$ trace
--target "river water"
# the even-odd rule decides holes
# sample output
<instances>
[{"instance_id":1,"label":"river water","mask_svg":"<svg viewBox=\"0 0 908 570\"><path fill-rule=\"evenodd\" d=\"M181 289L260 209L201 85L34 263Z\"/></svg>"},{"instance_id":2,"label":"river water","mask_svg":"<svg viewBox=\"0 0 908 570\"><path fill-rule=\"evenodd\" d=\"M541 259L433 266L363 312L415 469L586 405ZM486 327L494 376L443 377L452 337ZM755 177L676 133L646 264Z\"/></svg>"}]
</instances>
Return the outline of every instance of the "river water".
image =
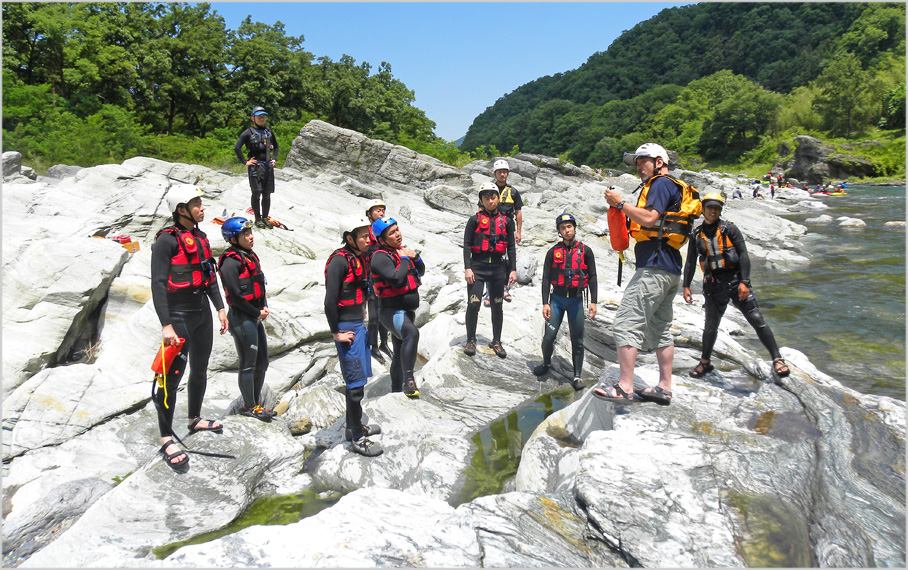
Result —
<instances>
[{"instance_id":1,"label":"river water","mask_svg":"<svg viewBox=\"0 0 908 570\"><path fill-rule=\"evenodd\" d=\"M906 343L906 244L905 227L884 226L889 221L905 221L906 188L854 186L845 197L817 197L829 206L827 210L785 215L790 220L808 227L809 233L799 240L811 261L808 266L787 271L772 270L755 260L752 277L762 311L780 344L795 348L806 354L817 368L859 392L905 399L906 371L905 353ZM824 224L804 221L822 215L855 217L864 220L868 226L861 228L843 228L835 221ZM765 351L753 335L748 335L745 344L766 358Z\"/></svg>"}]
</instances>

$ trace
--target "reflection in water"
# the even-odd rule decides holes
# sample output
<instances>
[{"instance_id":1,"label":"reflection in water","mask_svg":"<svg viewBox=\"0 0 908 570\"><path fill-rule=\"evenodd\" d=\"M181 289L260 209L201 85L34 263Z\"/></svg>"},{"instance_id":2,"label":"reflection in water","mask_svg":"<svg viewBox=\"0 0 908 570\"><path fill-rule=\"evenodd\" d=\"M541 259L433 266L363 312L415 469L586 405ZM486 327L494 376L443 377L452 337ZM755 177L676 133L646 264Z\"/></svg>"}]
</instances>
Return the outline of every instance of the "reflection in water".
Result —
<instances>
[{"instance_id":1,"label":"reflection in water","mask_svg":"<svg viewBox=\"0 0 908 570\"><path fill-rule=\"evenodd\" d=\"M516 474L524 445L538 425L553 413L565 407L574 400L574 390L559 390L538 396L532 403L517 408L474 435L472 439L476 449L470 465L465 472L466 480L460 494L452 499L451 504L457 506L478 497L502 492L506 481Z\"/></svg>"}]
</instances>

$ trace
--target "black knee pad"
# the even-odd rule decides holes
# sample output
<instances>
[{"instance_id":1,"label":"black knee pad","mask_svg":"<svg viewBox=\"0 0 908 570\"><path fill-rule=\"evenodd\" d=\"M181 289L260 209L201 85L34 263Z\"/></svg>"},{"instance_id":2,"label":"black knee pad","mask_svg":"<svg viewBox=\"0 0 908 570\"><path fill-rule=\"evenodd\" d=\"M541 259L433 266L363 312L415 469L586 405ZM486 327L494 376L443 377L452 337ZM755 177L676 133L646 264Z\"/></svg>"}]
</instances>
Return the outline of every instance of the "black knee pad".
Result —
<instances>
[{"instance_id":1,"label":"black knee pad","mask_svg":"<svg viewBox=\"0 0 908 570\"><path fill-rule=\"evenodd\" d=\"M347 396L349 400L355 403L358 403L362 401L364 397L364 386L353 388L346 388Z\"/></svg>"}]
</instances>

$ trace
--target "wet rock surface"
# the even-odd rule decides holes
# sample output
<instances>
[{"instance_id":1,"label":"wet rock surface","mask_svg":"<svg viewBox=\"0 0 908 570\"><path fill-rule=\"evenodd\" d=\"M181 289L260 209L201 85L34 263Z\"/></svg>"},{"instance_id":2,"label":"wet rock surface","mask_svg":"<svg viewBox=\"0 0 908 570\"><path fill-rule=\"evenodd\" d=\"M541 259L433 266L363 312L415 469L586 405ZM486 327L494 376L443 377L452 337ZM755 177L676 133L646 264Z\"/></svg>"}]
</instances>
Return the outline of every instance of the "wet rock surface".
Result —
<instances>
[{"instance_id":1,"label":"wet rock surface","mask_svg":"<svg viewBox=\"0 0 908 570\"><path fill-rule=\"evenodd\" d=\"M613 184L629 199L640 180L628 175L600 178L578 170L556 171L551 160L508 158L513 183L525 197L523 243L517 248L521 279L505 309L503 361L487 347L492 332L488 310L480 311L477 356L463 356L465 294L460 243L478 183L491 178L491 163L479 161L461 169L315 121L304 128L278 178L271 214L294 229L256 231L256 248L268 279L271 316L266 322L271 362L265 383L279 415L270 424L229 414L237 408L237 358L231 337L215 335L203 415L223 421L225 434L196 434L184 439L191 449L227 457L191 454L189 473L176 475L154 454L160 446L150 392L150 363L161 337L149 296L150 251L156 231L168 223L163 197L171 183L190 182L203 187L207 217L246 210L249 195L247 177L144 158L81 170L51 182L15 180L4 183L4 373L19 380L4 384L4 529L7 564L30 567L155 566L703 566L905 566L905 402L853 392L819 371L795 347L782 348L793 374L774 385L770 364L735 340L754 332L731 310L721 324L715 351L716 371L697 381L685 375L697 360L703 316L699 295L691 307L676 298L673 404L612 404L592 397L591 386L618 379L611 324L623 291L614 284L617 259L603 230L602 191ZM363 405L368 422L381 425L384 454L372 459L353 454L344 438L343 380L323 310L323 262L338 245L333 221L377 196L399 220L406 244L422 251L429 270L421 286L419 400L391 392L387 365L374 364ZM595 251L599 273L599 316L587 322L582 393L570 391L570 342L563 324L550 374L538 380L530 370L541 359L540 263L555 239L551 220L566 208L580 221L578 237ZM507 450L521 461L505 491L477 498L462 495L478 458L476 434L520 406L560 389L570 400ZM797 242L809 230L778 215L819 202L802 191L780 190L775 201L751 200L729 200L725 215L745 232L751 256L782 270L809 264ZM156 559L155 549L224 528L257 499L314 490L349 491L337 504L289 526L254 526ZM87 337L95 337L93 357L73 365L46 356ZM695 179L701 192L734 190L737 179L716 174L674 172ZM654 354L639 355L636 384L653 385L658 375ZM40 257L41 240L72 243L74 260ZM131 254L110 240L87 237L99 231L133 236L141 250ZM225 246L216 224L202 222L218 256ZM178 394L175 427L184 434L185 392ZM48 318L22 318L45 303Z\"/></svg>"}]
</instances>

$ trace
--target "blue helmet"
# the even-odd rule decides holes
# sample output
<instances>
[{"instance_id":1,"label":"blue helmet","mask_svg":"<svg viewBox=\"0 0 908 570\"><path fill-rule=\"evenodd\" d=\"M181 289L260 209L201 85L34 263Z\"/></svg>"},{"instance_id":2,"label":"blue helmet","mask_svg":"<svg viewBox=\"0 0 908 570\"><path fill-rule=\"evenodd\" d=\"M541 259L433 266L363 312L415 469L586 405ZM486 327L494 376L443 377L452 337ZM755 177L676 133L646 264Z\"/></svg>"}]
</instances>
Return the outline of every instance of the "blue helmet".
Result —
<instances>
[{"instance_id":1,"label":"blue helmet","mask_svg":"<svg viewBox=\"0 0 908 570\"><path fill-rule=\"evenodd\" d=\"M373 235L376 239L380 237L384 231L392 226L397 224L396 220L391 217L385 217L379 219L374 222L371 227Z\"/></svg>"},{"instance_id":2,"label":"blue helmet","mask_svg":"<svg viewBox=\"0 0 908 570\"><path fill-rule=\"evenodd\" d=\"M556 217L556 231L560 231L561 224L570 222L576 227L577 225L576 220L572 214L565 212Z\"/></svg>"},{"instance_id":3,"label":"blue helmet","mask_svg":"<svg viewBox=\"0 0 908 570\"><path fill-rule=\"evenodd\" d=\"M230 239L245 230L252 227L252 222L244 217L233 217L226 220L223 224L221 229L223 238L226 242L230 243Z\"/></svg>"}]
</instances>

